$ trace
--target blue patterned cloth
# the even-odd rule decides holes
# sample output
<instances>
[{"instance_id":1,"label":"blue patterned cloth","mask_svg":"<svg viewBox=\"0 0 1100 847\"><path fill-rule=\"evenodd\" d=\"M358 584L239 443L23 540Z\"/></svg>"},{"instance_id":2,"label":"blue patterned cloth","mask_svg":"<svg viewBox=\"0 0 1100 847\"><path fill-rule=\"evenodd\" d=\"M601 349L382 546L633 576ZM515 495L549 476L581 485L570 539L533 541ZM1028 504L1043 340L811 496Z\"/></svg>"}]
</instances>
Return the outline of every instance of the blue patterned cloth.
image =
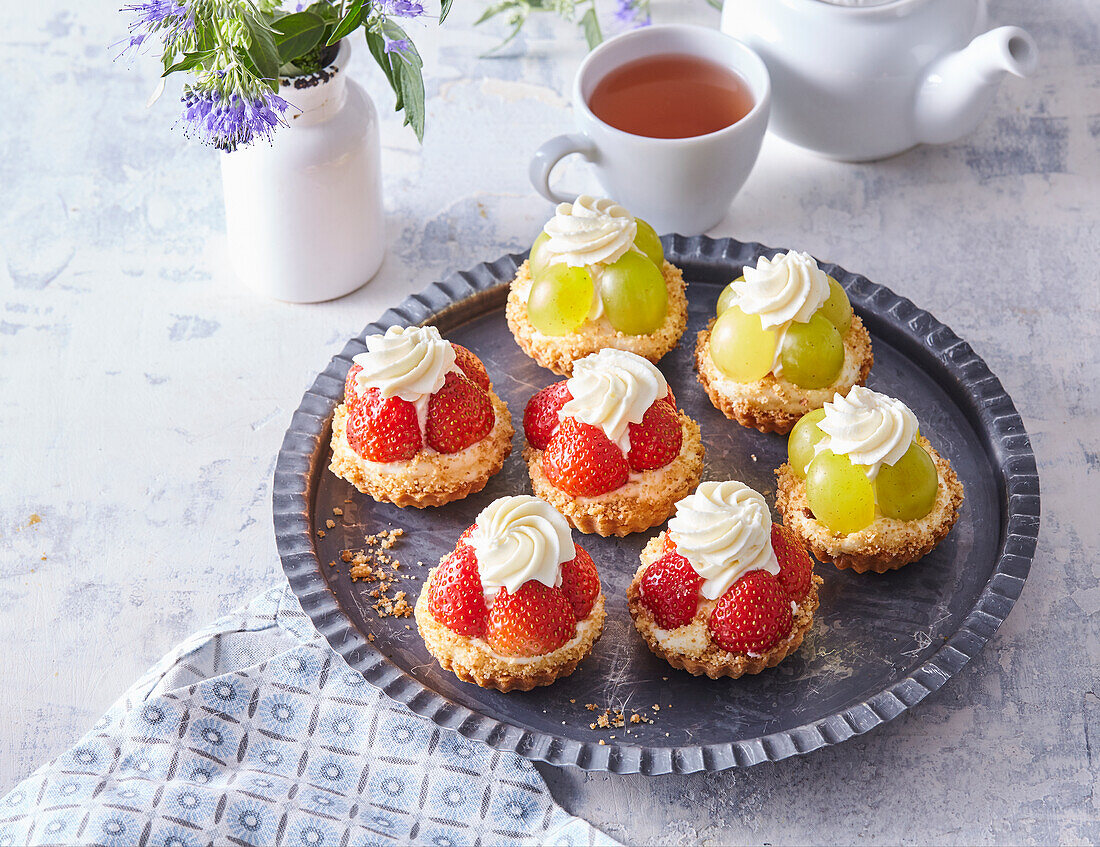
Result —
<instances>
[{"instance_id":1,"label":"blue patterned cloth","mask_svg":"<svg viewBox=\"0 0 1100 847\"><path fill-rule=\"evenodd\" d=\"M72 749L43 767L0 800L0 845L269 845L307 847L410 843L430 845L493 844L614 844L604 834L555 805L539 773L526 760L490 748L434 726L370 686L327 646L301 611L296 599L286 587L273 589L180 644L130 689Z\"/></svg>"}]
</instances>

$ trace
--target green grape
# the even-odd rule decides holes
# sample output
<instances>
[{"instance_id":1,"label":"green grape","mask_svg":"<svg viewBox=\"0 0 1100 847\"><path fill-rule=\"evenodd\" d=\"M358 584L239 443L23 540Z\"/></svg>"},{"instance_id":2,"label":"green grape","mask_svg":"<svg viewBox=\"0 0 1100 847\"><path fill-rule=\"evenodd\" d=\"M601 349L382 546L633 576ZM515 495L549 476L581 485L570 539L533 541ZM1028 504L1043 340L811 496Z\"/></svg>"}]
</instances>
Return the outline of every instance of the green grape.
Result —
<instances>
[{"instance_id":1,"label":"green grape","mask_svg":"<svg viewBox=\"0 0 1100 847\"><path fill-rule=\"evenodd\" d=\"M547 335L558 336L570 333L583 323L591 309L595 283L586 267L571 267L558 263L548 266L535 278L530 291L527 306L528 316L534 328Z\"/></svg>"},{"instance_id":2,"label":"green grape","mask_svg":"<svg viewBox=\"0 0 1100 847\"><path fill-rule=\"evenodd\" d=\"M813 460L807 469L806 482L806 493L810 508L818 520L835 532L845 534L856 532L871 524L875 516L874 490L863 469L852 464L846 456L836 454L829 450L823 450Z\"/></svg>"},{"instance_id":3,"label":"green grape","mask_svg":"<svg viewBox=\"0 0 1100 847\"><path fill-rule=\"evenodd\" d=\"M930 512L936 500L938 489L938 475L935 465L926 450L919 444L914 442L900 460L894 466L882 465L875 482L879 508L884 516L909 521L920 519Z\"/></svg>"},{"instance_id":4,"label":"green grape","mask_svg":"<svg viewBox=\"0 0 1100 847\"><path fill-rule=\"evenodd\" d=\"M606 266L601 276L600 289L606 315L613 327L620 332L630 335L641 335L653 332L661 326L667 315L667 289L663 275L652 261L640 253L629 251L613 263Z\"/></svg>"},{"instance_id":5,"label":"green grape","mask_svg":"<svg viewBox=\"0 0 1100 847\"><path fill-rule=\"evenodd\" d=\"M549 256L541 248L548 241L550 237L546 232L541 232L532 245L529 255L529 271L532 278L540 274L548 265Z\"/></svg>"},{"instance_id":6,"label":"green grape","mask_svg":"<svg viewBox=\"0 0 1100 847\"><path fill-rule=\"evenodd\" d=\"M635 218L637 229L634 245L637 249L642 251L655 265L658 269L662 268L664 259L664 251L658 235L652 226L640 218Z\"/></svg>"},{"instance_id":7,"label":"green grape","mask_svg":"<svg viewBox=\"0 0 1100 847\"><path fill-rule=\"evenodd\" d=\"M772 370L776 346L776 333L772 330L764 330L758 315L745 314L738 306L732 306L720 315L712 327L710 337L710 357L723 374L739 382L751 382L761 379Z\"/></svg>"},{"instance_id":8,"label":"green grape","mask_svg":"<svg viewBox=\"0 0 1100 847\"><path fill-rule=\"evenodd\" d=\"M835 326L819 312L813 315L807 323L793 322L786 331L780 356L784 378L804 389L817 389L826 387L835 381L843 367L845 352L842 338Z\"/></svg>"},{"instance_id":9,"label":"green grape","mask_svg":"<svg viewBox=\"0 0 1100 847\"><path fill-rule=\"evenodd\" d=\"M720 316L725 311L732 305L736 297L736 293L734 287L737 282L744 282L744 276L739 277L724 288L720 295L717 306L716 314Z\"/></svg>"},{"instance_id":10,"label":"green grape","mask_svg":"<svg viewBox=\"0 0 1100 847\"><path fill-rule=\"evenodd\" d=\"M815 457L815 445L826 435L817 425L825 416L825 409L818 409L803 416L795 425L790 434L788 442L788 458L792 469L798 477L804 479L806 475L806 469Z\"/></svg>"},{"instance_id":11,"label":"green grape","mask_svg":"<svg viewBox=\"0 0 1100 847\"><path fill-rule=\"evenodd\" d=\"M853 314L851 305L846 293L841 285L833 277L829 277L830 295L820 308L819 313L823 315L838 329L842 336L847 333Z\"/></svg>"}]
</instances>

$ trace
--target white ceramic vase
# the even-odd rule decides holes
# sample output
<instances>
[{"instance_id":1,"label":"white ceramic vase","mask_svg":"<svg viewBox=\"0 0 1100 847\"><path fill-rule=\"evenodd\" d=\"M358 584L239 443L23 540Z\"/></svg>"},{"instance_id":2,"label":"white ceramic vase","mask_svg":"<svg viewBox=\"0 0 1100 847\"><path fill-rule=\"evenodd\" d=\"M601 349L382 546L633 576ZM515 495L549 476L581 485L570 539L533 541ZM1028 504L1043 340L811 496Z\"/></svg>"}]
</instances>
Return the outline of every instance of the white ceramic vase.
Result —
<instances>
[{"instance_id":1,"label":"white ceramic vase","mask_svg":"<svg viewBox=\"0 0 1100 847\"><path fill-rule=\"evenodd\" d=\"M262 140L232 153L222 154L222 174L230 259L239 278L253 290L276 299L301 303L331 300L352 292L370 280L381 265L385 250L379 129L376 108L367 93L345 73L351 49L345 39L332 63L314 75L282 79L280 95L291 104L285 115L287 125L276 129L270 144Z\"/></svg>"}]
</instances>

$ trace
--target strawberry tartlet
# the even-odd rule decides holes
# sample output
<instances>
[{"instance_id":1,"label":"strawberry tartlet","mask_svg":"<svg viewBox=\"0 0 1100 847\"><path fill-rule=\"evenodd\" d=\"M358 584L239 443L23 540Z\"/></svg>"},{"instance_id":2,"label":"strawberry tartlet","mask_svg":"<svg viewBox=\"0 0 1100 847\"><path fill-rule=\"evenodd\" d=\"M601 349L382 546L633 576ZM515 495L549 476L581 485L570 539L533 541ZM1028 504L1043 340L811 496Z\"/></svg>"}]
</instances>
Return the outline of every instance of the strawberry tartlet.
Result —
<instances>
[{"instance_id":1,"label":"strawberry tartlet","mask_svg":"<svg viewBox=\"0 0 1100 847\"><path fill-rule=\"evenodd\" d=\"M577 529L585 533L622 536L661 524L672 512L676 502L694 489L701 477L704 453L698 424L675 406L675 399L660 371L646 359L626 351L606 349L576 362L571 379L544 388L531 398L524 412L524 429L528 445L523 451L535 495L551 503Z\"/></svg>"},{"instance_id":2,"label":"strawberry tartlet","mask_svg":"<svg viewBox=\"0 0 1100 847\"><path fill-rule=\"evenodd\" d=\"M602 632L605 615L604 600L597 570L589 554L573 543L567 522L549 504L527 494L496 499L477 516L476 523L464 532L453 551L432 569L415 605L415 622L430 654L462 680L506 692L544 686L572 673L589 653Z\"/></svg>"},{"instance_id":3,"label":"strawberry tartlet","mask_svg":"<svg viewBox=\"0 0 1100 847\"><path fill-rule=\"evenodd\" d=\"M400 507L439 506L483 489L489 478L500 470L511 449L513 430L510 413L504 402L496 395L482 362L470 350L442 339L435 326L390 328L385 334L366 337L367 352L355 356L345 382L345 402L336 409L332 425L330 470L379 502L390 502Z\"/></svg>"},{"instance_id":4,"label":"strawberry tartlet","mask_svg":"<svg viewBox=\"0 0 1100 847\"><path fill-rule=\"evenodd\" d=\"M758 673L776 665L800 646L819 604L818 589L823 580L812 572L812 561L797 536L779 524L773 524L764 497L738 481L703 482L695 493L681 500L667 531L652 539L641 554L641 564L628 589L628 604L635 625L652 652L674 667L714 679Z\"/></svg>"}]
</instances>

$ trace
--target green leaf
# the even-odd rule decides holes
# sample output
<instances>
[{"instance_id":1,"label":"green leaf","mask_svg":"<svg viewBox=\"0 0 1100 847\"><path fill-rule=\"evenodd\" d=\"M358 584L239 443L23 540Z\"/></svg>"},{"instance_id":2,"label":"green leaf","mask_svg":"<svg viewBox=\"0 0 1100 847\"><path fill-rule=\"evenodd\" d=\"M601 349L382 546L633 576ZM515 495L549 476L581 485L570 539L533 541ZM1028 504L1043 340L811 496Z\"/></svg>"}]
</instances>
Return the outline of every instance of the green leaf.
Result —
<instances>
[{"instance_id":1,"label":"green leaf","mask_svg":"<svg viewBox=\"0 0 1100 847\"><path fill-rule=\"evenodd\" d=\"M388 55L385 52L385 42L381 35L371 30L365 31L368 48L375 61L382 70L392 90L399 96L398 89Z\"/></svg>"},{"instance_id":2,"label":"green leaf","mask_svg":"<svg viewBox=\"0 0 1100 847\"><path fill-rule=\"evenodd\" d=\"M353 0L334 31L329 37L327 41L327 46L334 44L342 38L348 35L361 25L364 0Z\"/></svg>"},{"instance_id":3,"label":"green leaf","mask_svg":"<svg viewBox=\"0 0 1100 847\"><path fill-rule=\"evenodd\" d=\"M208 51L199 51L183 54L183 58L166 68L161 76L167 76L172 73L182 71L188 71L200 65L205 61L213 56L215 51L212 50Z\"/></svg>"},{"instance_id":4,"label":"green leaf","mask_svg":"<svg viewBox=\"0 0 1100 847\"><path fill-rule=\"evenodd\" d=\"M447 17L453 4L453 0L441 0L441 9L438 24L442 25Z\"/></svg>"},{"instance_id":5,"label":"green leaf","mask_svg":"<svg viewBox=\"0 0 1100 847\"><path fill-rule=\"evenodd\" d=\"M594 7L590 7L581 18L580 23L589 49L593 49L601 43L603 39L602 34L596 12Z\"/></svg>"},{"instance_id":6,"label":"green leaf","mask_svg":"<svg viewBox=\"0 0 1100 847\"><path fill-rule=\"evenodd\" d=\"M259 78L269 82L275 82L277 92L277 81L280 64L279 54L271 31L264 27L260 26L255 17L247 14L242 20L248 31L250 43L246 52L251 59L258 73Z\"/></svg>"},{"instance_id":7,"label":"green leaf","mask_svg":"<svg viewBox=\"0 0 1100 847\"><path fill-rule=\"evenodd\" d=\"M478 25L507 10L513 8L523 5L522 0L501 0L501 2L496 3L487 7L478 19L473 24Z\"/></svg>"},{"instance_id":8,"label":"green leaf","mask_svg":"<svg viewBox=\"0 0 1100 847\"><path fill-rule=\"evenodd\" d=\"M305 11L318 16L330 24L335 24L339 19L338 8L326 0L319 0L308 7Z\"/></svg>"},{"instance_id":9,"label":"green leaf","mask_svg":"<svg viewBox=\"0 0 1100 847\"><path fill-rule=\"evenodd\" d=\"M301 12L288 15L273 22L276 32L275 41L281 63L293 61L314 49L320 41L327 25L323 19L309 12Z\"/></svg>"},{"instance_id":10,"label":"green leaf","mask_svg":"<svg viewBox=\"0 0 1100 847\"><path fill-rule=\"evenodd\" d=\"M723 0L705 0L709 5L718 10L721 11L723 4Z\"/></svg>"},{"instance_id":11,"label":"green leaf","mask_svg":"<svg viewBox=\"0 0 1100 847\"><path fill-rule=\"evenodd\" d=\"M499 43L481 55L481 58L486 58L491 56L499 51L511 42L518 36L524 25L530 12L532 7L526 2L516 6L516 11L509 20L509 24L513 27L510 33Z\"/></svg>"},{"instance_id":12,"label":"green leaf","mask_svg":"<svg viewBox=\"0 0 1100 847\"><path fill-rule=\"evenodd\" d=\"M390 20L384 20L383 25L383 33L391 40L405 40L409 45L406 50L396 51L387 54L394 72L394 79L397 84L399 108L403 109L405 118L404 123L412 128L418 140L422 143L425 123L425 94L422 71L423 62L421 57L404 30Z\"/></svg>"}]
</instances>

